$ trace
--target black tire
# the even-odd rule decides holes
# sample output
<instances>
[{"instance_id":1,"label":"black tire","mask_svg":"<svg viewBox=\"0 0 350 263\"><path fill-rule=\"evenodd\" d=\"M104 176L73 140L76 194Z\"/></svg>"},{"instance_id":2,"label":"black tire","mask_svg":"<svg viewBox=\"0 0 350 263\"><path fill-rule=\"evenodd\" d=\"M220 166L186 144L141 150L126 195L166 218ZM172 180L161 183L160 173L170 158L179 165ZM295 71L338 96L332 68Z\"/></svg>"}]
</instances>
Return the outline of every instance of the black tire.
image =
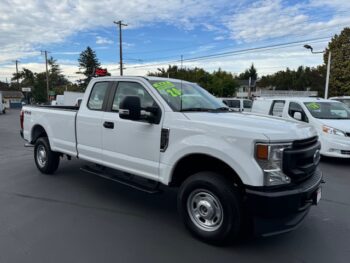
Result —
<instances>
[{"instance_id":1,"label":"black tire","mask_svg":"<svg viewBox=\"0 0 350 263\"><path fill-rule=\"evenodd\" d=\"M235 240L238 236L240 231L242 214L241 209L241 202L240 197L232 182L228 181L224 177L212 172L200 172L187 178L181 186L178 195L178 209L184 223L187 228L194 236L205 242L217 245L221 245L230 240ZM205 224L208 215L215 214L211 220L214 225L207 228L200 223ZM201 218L200 210L206 210L207 214ZM213 205L207 207L205 202L208 198ZM194 216L194 210L198 210L199 217ZM221 208L222 216L217 216Z\"/></svg>"},{"instance_id":2,"label":"black tire","mask_svg":"<svg viewBox=\"0 0 350 263\"><path fill-rule=\"evenodd\" d=\"M40 171L41 172L45 174L53 174L58 168L60 160L60 157L58 153L51 150L49 142L47 137L42 137L38 139L37 138L34 149L34 157L35 163L37 167ZM44 159L40 153L41 152L45 152L45 157Z\"/></svg>"}]
</instances>

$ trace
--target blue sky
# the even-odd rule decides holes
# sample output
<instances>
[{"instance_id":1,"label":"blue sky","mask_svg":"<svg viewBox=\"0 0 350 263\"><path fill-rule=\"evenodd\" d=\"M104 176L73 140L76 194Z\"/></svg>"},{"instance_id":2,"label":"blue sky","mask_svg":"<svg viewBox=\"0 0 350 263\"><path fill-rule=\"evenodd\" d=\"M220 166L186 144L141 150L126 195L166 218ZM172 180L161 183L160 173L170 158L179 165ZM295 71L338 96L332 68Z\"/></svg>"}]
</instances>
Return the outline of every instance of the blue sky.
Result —
<instances>
[{"instance_id":1,"label":"blue sky","mask_svg":"<svg viewBox=\"0 0 350 263\"><path fill-rule=\"evenodd\" d=\"M78 65L77 60L79 53L89 46L95 50L100 61L114 75L118 75L119 50L118 45L118 31L112 21L121 19L129 25L123 29L123 39L125 70L124 75L143 75L160 67L166 67L169 62L180 65L179 61L182 54L185 67L202 67L209 71L221 68L236 74L240 73L252 63L257 67L259 75L272 73L287 67L294 68L300 65L315 66L322 63L322 55L313 55L301 47L306 43L311 44L315 50L324 50L331 37L346 26L350 26L350 2L337 0L284 1L280 0L252 1L239 0L235 1L221 0L173 0L153 2L142 0L117 1L109 0L94 1L90 0L54 0L50 1L34 0L0 0L0 80L9 80L15 69L13 60L20 60L19 68L26 67L35 72L44 71L44 59L39 50L48 50L50 55L57 59L64 73L74 82L77 78ZM263 49L196 61L186 61L189 59L214 54L299 41L289 46L280 46L273 49Z\"/></svg>"}]
</instances>

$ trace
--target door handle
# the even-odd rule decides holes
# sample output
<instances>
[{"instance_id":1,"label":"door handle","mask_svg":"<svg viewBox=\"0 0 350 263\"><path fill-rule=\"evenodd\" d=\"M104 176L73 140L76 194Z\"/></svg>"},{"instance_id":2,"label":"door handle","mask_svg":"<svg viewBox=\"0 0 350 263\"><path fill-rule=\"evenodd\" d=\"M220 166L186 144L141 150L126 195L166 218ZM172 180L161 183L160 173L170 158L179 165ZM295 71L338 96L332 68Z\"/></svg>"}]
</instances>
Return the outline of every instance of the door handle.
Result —
<instances>
[{"instance_id":1,"label":"door handle","mask_svg":"<svg viewBox=\"0 0 350 263\"><path fill-rule=\"evenodd\" d=\"M110 129L114 129L114 123L112 122L104 122L103 125L105 128Z\"/></svg>"}]
</instances>

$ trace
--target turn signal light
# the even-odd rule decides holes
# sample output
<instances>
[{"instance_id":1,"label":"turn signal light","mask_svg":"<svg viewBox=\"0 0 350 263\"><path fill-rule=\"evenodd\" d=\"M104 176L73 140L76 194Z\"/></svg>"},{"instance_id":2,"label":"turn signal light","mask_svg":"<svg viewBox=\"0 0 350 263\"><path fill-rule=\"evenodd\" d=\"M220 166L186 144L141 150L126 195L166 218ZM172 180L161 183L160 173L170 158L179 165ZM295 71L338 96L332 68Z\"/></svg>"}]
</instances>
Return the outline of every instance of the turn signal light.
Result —
<instances>
[{"instance_id":1,"label":"turn signal light","mask_svg":"<svg viewBox=\"0 0 350 263\"><path fill-rule=\"evenodd\" d=\"M256 147L257 147L256 151L256 155L257 159L264 160L268 160L269 152L269 146L265 144L257 144Z\"/></svg>"}]
</instances>

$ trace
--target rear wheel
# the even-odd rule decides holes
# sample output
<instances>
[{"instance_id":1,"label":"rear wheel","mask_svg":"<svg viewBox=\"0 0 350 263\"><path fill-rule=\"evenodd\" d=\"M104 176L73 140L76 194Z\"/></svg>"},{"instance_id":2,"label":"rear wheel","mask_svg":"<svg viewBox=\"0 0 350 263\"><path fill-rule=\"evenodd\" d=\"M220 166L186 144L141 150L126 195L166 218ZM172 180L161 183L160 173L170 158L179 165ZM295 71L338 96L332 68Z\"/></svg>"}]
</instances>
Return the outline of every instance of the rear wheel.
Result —
<instances>
[{"instance_id":1,"label":"rear wheel","mask_svg":"<svg viewBox=\"0 0 350 263\"><path fill-rule=\"evenodd\" d=\"M58 153L51 150L48 139L47 137L41 137L36 141L34 149L34 155L35 163L37 167L42 173L47 174L53 174L57 169L59 165L60 158Z\"/></svg>"},{"instance_id":2,"label":"rear wheel","mask_svg":"<svg viewBox=\"0 0 350 263\"><path fill-rule=\"evenodd\" d=\"M237 238L241 225L241 218L240 199L238 194L232 183L227 180L218 174L211 172L201 172L189 177L181 186L178 197L178 208L186 227L197 237L206 242L216 244L222 244L230 238Z\"/></svg>"}]
</instances>

